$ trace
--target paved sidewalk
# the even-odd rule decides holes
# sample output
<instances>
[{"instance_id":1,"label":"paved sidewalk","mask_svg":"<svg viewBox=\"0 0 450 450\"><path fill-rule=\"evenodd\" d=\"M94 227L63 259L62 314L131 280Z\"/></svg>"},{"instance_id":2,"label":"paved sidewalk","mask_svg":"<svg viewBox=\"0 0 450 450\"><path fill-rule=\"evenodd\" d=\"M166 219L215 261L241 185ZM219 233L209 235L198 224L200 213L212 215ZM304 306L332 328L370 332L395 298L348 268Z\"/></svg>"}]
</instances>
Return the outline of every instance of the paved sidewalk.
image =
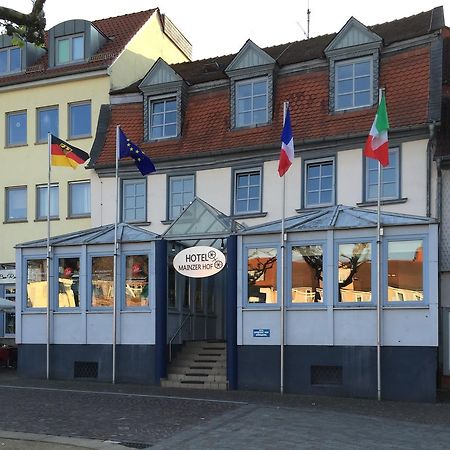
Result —
<instances>
[{"instance_id":1,"label":"paved sidewalk","mask_svg":"<svg viewBox=\"0 0 450 450\"><path fill-rule=\"evenodd\" d=\"M300 449L450 449L450 400L434 404L379 402L372 400L319 397L257 392L223 392L196 390L163 389L159 387L66 381L27 380L0 373L0 402L8 407L0 423L0 449L14 449L71 450L83 448L116 449L133 448L149 448L153 450L214 450L237 449L241 450Z\"/></svg>"}]
</instances>

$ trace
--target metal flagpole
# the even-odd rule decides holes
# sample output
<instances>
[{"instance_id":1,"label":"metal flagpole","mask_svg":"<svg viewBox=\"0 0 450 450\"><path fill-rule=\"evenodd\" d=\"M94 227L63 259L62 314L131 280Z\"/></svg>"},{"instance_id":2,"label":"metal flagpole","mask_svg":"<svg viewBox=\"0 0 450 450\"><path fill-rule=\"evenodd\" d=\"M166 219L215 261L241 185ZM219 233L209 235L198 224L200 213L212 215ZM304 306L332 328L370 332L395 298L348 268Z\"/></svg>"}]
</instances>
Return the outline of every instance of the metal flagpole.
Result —
<instances>
[{"instance_id":1,"label":"metal flagpole","mask_svg":"<svg viewBox=\"0 0 450 450\"><path fill-rule=\"evenodd\" d=\"M285 245L286 241L284 228L285 224L285 175L283 176L282 193L282 209L281 232L281 267L280 304L281 308L280 321L280 393L284 394L284 363L285 319L285 272L284 268L285 262ZM284 124L288 107L288 102L284 102L283 107L283 127Z\"/></svg>"},{"instance_id":2,"label":"metal flagpole","mask_svg":"<svg viewBox=\"0 0 450 450\"><path fill-rule=\"evenodd\" d=\"M50 234L50 195L51 173L51 135L52 134L48 133L48 172L47 195L47 265L46 269L47 287L47 324L46 322L47 329L46 352L46 375L47 379L50 379L50 330L51 326L50 311L50 295L51 291L50 274L51 257Z\"/></svg>"},{"instance_id":3,"label":"metal flagpole","mask_svg":"<svg viewBox=\"0 0 450 450\"><path fill-rule=\"evenodd\" d=\"M119 190L118 171L119 149L119 125L116 128L116 150L115 173L116 190L115 193L115 205L116 209L115 214L114 239L114 247L113 270L114 285L113 308L113 316L112 339L112 383L114 384L116 380L116 327L117 313L116 309L117 307L116 296L118 291L117 274L118 260L117 262L118 250L118 241L117 232L119 212Z\"/></svg>"},{"instance_id":4,"label":"metal flagpole","mask_svg":"<svg viewBox=\"0 0 450 450\"><path fill-rule=\"evenodd\" d=\"M381 183L382 173L380 160L378 162L378 185L377 208L377 396L378 400L381 400L381 342L382 330L381 326L382 318L381 285L381 241L383 233L383 230L381 226ZM383 89L379 89L379 102L380 104L383 93Z\"/></svg>"}]
</instances>

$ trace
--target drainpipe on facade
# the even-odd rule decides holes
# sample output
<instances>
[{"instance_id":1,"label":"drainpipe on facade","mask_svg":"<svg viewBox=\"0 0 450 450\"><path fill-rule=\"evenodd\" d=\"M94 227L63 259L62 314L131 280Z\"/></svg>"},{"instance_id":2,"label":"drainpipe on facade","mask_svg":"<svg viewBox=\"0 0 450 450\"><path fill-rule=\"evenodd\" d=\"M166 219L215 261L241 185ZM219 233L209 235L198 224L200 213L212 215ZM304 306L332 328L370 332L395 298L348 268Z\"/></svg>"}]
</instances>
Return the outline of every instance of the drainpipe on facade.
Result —
<instances>
[{"instance_id":1,"label":"drainpipe on facade","mask_svg":"<svg viewBox=\"0 0 450 450\"><path fill-rule=\"evenodd\" d=\"M426 172L427 180L427 195L426 216L431 218L431 170L432 148L434 147L435 127L435 123L434 121L428 124L429 130L429 139L427 145L427 174ZM439 205L439 201L438 199L437 205Z\"/></svg>"}]
</instances>

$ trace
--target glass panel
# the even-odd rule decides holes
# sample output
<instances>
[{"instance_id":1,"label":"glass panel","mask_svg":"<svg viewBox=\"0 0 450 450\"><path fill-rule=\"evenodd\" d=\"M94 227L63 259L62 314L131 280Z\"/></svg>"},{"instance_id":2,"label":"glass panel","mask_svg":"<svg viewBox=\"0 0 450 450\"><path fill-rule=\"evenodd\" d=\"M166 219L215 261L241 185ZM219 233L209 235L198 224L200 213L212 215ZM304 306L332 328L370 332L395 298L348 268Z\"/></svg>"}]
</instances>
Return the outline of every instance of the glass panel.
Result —
<instances>
[{"instance_id":1,"label":"glass panel","mask_svg":"<svg viewBox=\"0 0 450 450\"><path fill-rule=\"evenodd\" d=\"M327 176L331 177L333 174L333 164L331 163L325 163L321 165L321 168L322 176Z\"/></svg>"},{"instance_id":2,"label":"glass panel","mask_svg":"<svg viewBox=\"0 0 450 450\"><path fill-rule=\"evenodd\" d=\"M126 256L126 274L125 297L127 307L149 306L149 294L148 271L148 256L142 255Z\"/></svg>"},{"instance_id":3,"label":"glass panel","mask_svg":"<svg viewBox=\"0 0 450 450\"><path fill-rule=\"evenodd\" d=\"M267 101L266 96L258 96L254 98L253 104L253 108L256 109L263 109L265 110L267 106Z\"/></svg>"},{"instance_id":4,"label":"glass panel","mask_svg":"<svg viewBox=\"0 0 450 450\"><path fill-rule=\"evenodd\" d=\"M396 198L397 196L397 188L396 183L384 183L383 182L382 193L383 198Z\"/></svg>"},{"instance_id":5,"label":"glass panel","mask_svg":"<svg viewBox=\"0 0 450 450\"><path fill-rule=\"evenodd\" d=\"M248 259L248 270L247 274L248 284L248 303L259 303L272 304L277 303L277 250L274 248L250 248L247 253Z\"/></svg>"},{"instance_id":6,"label":"glass panel","mask_svg":"<svg viewBox=\"0 0 450 450\"><path fill-rule=\"evenodd\" d=\"M255 96L259 95L263 95L265 96L267 92L267 81L264 80L264 81L255 82L253 85L253 95Z\"/></svg>"},{"instance_id":7,"label":"glass panel","mask_svg":"<svg viewBox=\"0 0 450 450\"><path fill-rule=\"evenodd\" d=\"M236 212L239 213L246 212L247 210L247 200L240 200L240 199L236 201Z\"/></svg>"},{"instance_id":8,"label":"glass panel","mask_svg":"<svg viewBox=\"0 0 450 450\"><path fill-rule=\"evenodd\" d=\"M70 105L70 111L69 109L70 119L70 137L89 136L91 133L91 104L89 103L84 104Z\"/></svg>"},{"instance_id":9,"label":"glass panel","mask_svg":"<svg viewBox=\"0 0 450 450\"><path fill-rule=\"evenodd\" d=\"M58 137L58 108L52 109L38 110L38 136L37 138L38 142L46 142L48 138L48 132Z\"/></svg>"},{"instance_id":10,"label":"glass panel","mask_svg":"<svg viewBox=\"0 0 450 450\"><path fill-rule=\"evenodd\" d=\"M314 178L309 180L308 181L307 186L307 190L310 192L314 191L318 191L320 186L320 178Z\"/></svg>"},{"instance_id":11,"label":"glass panel","mask_svg":"<svg viewBox=\"0 0 450 450\"><path fill-rule=\"evenodd\" d=\"M70 193L70 216L85 215L90 214L90 182L85 182L81 183L72 183L69 185Z\"/></svg>"},{"instance_id":12,"label":"glass panel","mask_svg":"<svg viewBox=\"0 0 450 450\"><path fill-rule=\"evenodd\" d=\"M164 115L162 114L154 114L152 117L152 125L155 126L159 126L164 124Z\"/></svg>"},{"instance_id":13,"label":"glass panel","mask_svg":"<svg viewBox=\"0 0 450 450\"><path fill-rule=\"evenodd\" d=\"M69 39L61 39L57 40L57 64L64 64L69 62L70 60L70 43Z\"/></svg>"},{"instance_id":14,"label":"glass panel","mask_svg":"<svg viewBox=\"0 0 450 450\"><path fill-rule=\"evenodd\" d=\"M320 195L320 203L323 204L332 203L332 191L330 190L323 190Z\"/></svg>"},{"instance_id":15,"label":"glass panel","mask_svg":"<svg viewBox=\"0 0 450 450\"><path fill-rule=\"evenodd\" d=\"M332 177L328 177L322 177L321 180L321 190L330 190L332 186Z\"/></svg>"},{"instance_id":16,"label":"glass panel","mask_svg":"<svg viewBox=\"0 0 450 450\"><path fill-rule=\"evenodd\" d=\"M317 164L315 165L308 165L308 171L307 169L308 174L308 178L319 177L321 172L320 167L321 166Z\"/></svg>"},{"instance_id":17,"label":"glass panel","mask_svg":"<svg viewBox=\"0 0 450 450\"><path fill-rule=\"evenodd\" d=\"M249 203L249 205L248 210L251 211L256 212L254 211L259 211L259 200L257 199L250 199L248 203Z\"/></svg>"},{"instance_id":18,"label":"glass panel","mask_svg":"<svg viewBox=\"0 0 450 450\"><path fill-rule=\"evenodd\" d=\"M340 109L349 108L353 106L353 98L352 94L347 94L345 95L339 95L337 98L337 108Z\"/></svg>"},{"instance_id":19,"label":"glass panel","mask_svg":"<svg viewBox=\"0 0 450 450\"><path fill-rule=\"evenodd\" d=\"M365 76L363 75L369 76L370 74L370 62L368 61L364 61L362 62L358 62L354 64L354 71L355 77Z\"/></svg>"},{"instance_id":20,"label":"glass panel","mask_svg":"<svg viewBox=\"0 0 450 450\"><path fill-rule=\"evenodd\" d=\"M164 111L164 102L153 102L152 105L152 110L153 114L158 113L163 113Z\"/></svg>"},{"instance_id":21,"label":"glass panel","mask_svg":"<svg viewBox=\"0 0 450 450\"><path fill-rule=\"evenodd\" d=\"M238 100L238 111L239 113L252 110L251 109L251 98L246 98Z\"/></svg>"},{"instance_id":22,"label":"glass panel","mask_svg":"<svg viewBox=\"0 0 450 450\"><path fill-rule=\"evenodd\" d=\"M10 71L13 72L17 72L21 70L21 50L18 48L14 48L10 50Z\"/></svg>"},{"instance_id":23,"label":"glass panel","mask_svg":"<svg viewBox=\"0 0 450 450\"><path fill-rule=\"evenodd\" d=\"M252 198L259 198L259 186L249 187L249 197Z\"/></svg>"},{"instance_id":24,"label":"glass panel","mask_svg":"<svg viewBox=\"0 0 450 450\"><path fill-rule=\"evenodd\" d=\"M39 219L46 218L48 214L48 201L47 186L38 186L38 203L37 218ZM50 217L59 217L59 190L58 186L50 186Z\"/></svg>"},{"instance_id":25,"label":"glass panel","mask_svg":"<svg viewBox=\"0 0 450 450\"><path fill-rule=\"evenodd\" d=\"M3 74L8 72L8 51L4 50L5 51L0 51L0 74Z\"/></svg>"},{"instance_id":26,"label":"glass panel","mask_svg":"<svg viewBox=\"0 0 450 450\"><path fill-rule=\"evenodd\" d=\"M353 67L352 63L347 65L340 65L336 67L336 72L338 80L341 80L345 78L352 78L353 76Z\"/></svg>"},{"instance_id":27,"label":"glass panel","mask_svg":"<svg viewBox=\"0 0 450 450\"><path fill-rule=\"evenodd\" d=\"M424 301L423 290L423 240L412 240L410 241L392 241L388 243L388 301Z\"/></svg>"},{"instance_id":28,"label":"glass panel","mask_svg":"<svg viewBox=\"0 0 450 450\"><path fill-rule=\"evenodd\" d=\"M92 290L91 307L112 307L113 305L114 294L113 267L113 256L103 256L101 257L92 257L92 264L91 276L92 284Z\"/></svg>"},{"instance_id":29,"label":"glass panel","mask_svg":"<svg viewBox=\"0 0 450 450\"><path fill-rule=\"evenodd\" d=\"M353 81L351 80L342 80L337 82L337 90L339 94L350 93L353 91Z\"/></svg>"},{"instance_id":30,"label":"glass panel","mask_svg":"<svg viewBox=\"0 0 450 450\"><path fill-rule=\"evenodd\" d=\"M308 192L307 195L307 204L310 205L319 204L319 193L317 192Z\"/></svg>"},{"instance_id":31,"label":"glass panel","mask_svg":"<svg viewBox=\"0 0 450 450\"><path fill-rule=\"evenodd\" d=\"M27 308L43 308L47 307L48 297L47 270L47 263L46 259L27 260Z\"/></svg>"},{"instance_id":32,"label":"glass panel","mask_svg":"<svg viewBox=\"0 0 450 450\"><path fill-rule=\"evenodd\" d=\"M183 190L183 180L181 179L172 179L171 182L172 188L172 192L175 193L181 193Z\"/></svg>"},{"instance_id":33,"label":"glass panel","mask_svg":"<svg viewBox=\"0 0 450 450\"><path fill-rule=\"evenodd\" d=\"M15 334L15 313L13 312L6 312L5 315L5 335L10 335Z\"/></svg>"},{"instance_id":34,"label":"glass panel","mask_svg":"<svg viewBox=\"0 0 450 450\"><path fill-rule=\"evenodd\" d=\"M358 91L369 91L370 87L370 77L361 77L355 79L355 90Z\"/></svg>"},{"instance_id":35,"label":"glass panel","mask_svg":"<svg viewBox=\"0 0 450 450\"><path fill-rule=\"evenodd\" d=\"M167 100L166 102L165 100L165 105L166 111L176 111L176 100Z\"/></svg>"},{"instance_id":36,"label":"glass panel","mask_svg":"<svg viewBox=\"0 0 450 450\"><path fill-rule=\"evenodd\" d=\"M167 112L165 116L165 122L168 124L174 124L176 121L176 112Z\"/></svg>"},{"instance_id":37,"label":"glass panel","mask_svg":"<svg viewBox=\"0 0 450 450\"><path fill-rule=\"evenodd\" d=\"M80 305L79 287L80 277L80 258L76 257L77 258L58 258L58 308L73 307L79 307Z\"/></svg>"},{"instance_id":38,"label":"glass panel","mask_svg":"<svg viewBox=\"0 0 450 450\"><path fill-rule=\"evenodd\" d=\"M265 110L261 111L255 111L254 114L254 118L253 122L256 123L263 123L267 121L267 117L266 112Z\"/></svg>"},{"instance_id":39,"label":"glass panel","mask_svg":"<svg viewBox=\"0 0 450 450\"><path fill-rule=\"evenodd\" d=\"M292 247L292 268L291 291L291 299L292 303L323 303L323 251L321 246L315 245L299 246Z\"/></svg>"},{"instance_id":40,"label":"glass panel","mask_svg":"<svg viewBox=\"0 0 450 450\"><path fill-rule=\"evenodd\" d=\"M249 184L249 178L248 174L238 174L237 177L237 186L240 187L247 187Z\"/></svg>"},{"instance_id":41,"label":"glass panel","mask_svg":"<svg viewBox=\"0 0 450 450\"><path fill-rule=\"evenodd\" d=\"M76 61L84 59L84 37L82 36L78 36L73 38L72 39L72 60Z\"/></svg>"},{"instance_id":42,"label":"glass panel","mask_svg":"<svg viewBox=\"0 0 450 450\"><path fill-rule=\"evenodd\" d=\"M164 128L164 135L165 137L176 136L176 124L172 124L170 125L166 125Z\"/></svg>"},{"instance_id":43,"label":"glass panel","mask_svg":"<svg viewBox=\"0 0 450 450\"><path fill-rule=\"evenodd\" d=\"M27 192L26 188L19 188L15 189L7 189L7 220L18 220L27 218Z\"/></svg>"},{"instance_id":44,"label":"glass panel","mask_svg":"<svg viewBox=\"0 0 450 450\"><path fill-rule=\"evenodd\" d=\"M363 92L359 92L355 93L355 106L360 106L369 105L370 103L370 92L368 91L364 92L363 90Z\"/></svg>"},{"instance_id":45,"label":"glass panel","mask_svg":"<svg viewBox=\"0 0 450 450\"><path fill-rule=\"evenodd\" d=\"M15 145L26 144L27 140L27 126L26 115L25 111L20 113L11 113L7 115L8 125L8 145Z\"/></svg>"},{"instance_id":46,"label":"glass panel","mask_svg":"<svg viewBox=\"0 0 450 450\"><path fill-rule=\"evenodd\" d=\"M245 97L250 97L252 93L251 90L251 84L249 83L245 84L238 84L237 87L237 98L239 99Z\"/></svg>"},{"instance_id":47,"label":"glass panel","mask_svg":"<svg viewBox=\"0 0 450 450\"><path fill-rule=\"evenodd\" d=\"M371 269L372 265L371 256L371 244L367 242L358 243L340 244L338 248L339 259L338 262L338 301L343 303L352 302L371 302Z\"/></svg>"}]
</instances>

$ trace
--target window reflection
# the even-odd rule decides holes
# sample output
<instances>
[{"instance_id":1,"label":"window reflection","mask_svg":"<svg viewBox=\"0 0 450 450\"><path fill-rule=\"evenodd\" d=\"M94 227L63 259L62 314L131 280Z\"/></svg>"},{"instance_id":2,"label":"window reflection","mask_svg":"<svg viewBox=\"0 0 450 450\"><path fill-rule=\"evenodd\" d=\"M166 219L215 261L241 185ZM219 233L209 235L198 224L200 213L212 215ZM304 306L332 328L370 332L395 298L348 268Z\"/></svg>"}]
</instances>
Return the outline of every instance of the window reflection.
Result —
<instances>
[{"instance_id":1,"label":"window reflection","mask_svg":"<svg viewBox=\"0 0 450 450\"><path fill-rule=\"evenodd\" d=\"M148 267L148 256L140 255L126 256L126 285L125 289L126 305L128 307L145 306L149 305Z\"/></svg>"},{"instance_id":2,"label":"window reflection","mask_svg":"<svg viewBox=\"0 0 450 450\"><path fill-rule=\"evenodd\" d=\"M60 308L69 307L80 307L79 294L79 278L80 258L59 258L58 263L58 305Z\"/></svg>"},{"instance_id":3,"label":"window reflection","mask_svg":"<svg viewBox=\"0 0 450 450\"><path fill-rule=\"evenodd\" d=\"M392 241L388 243L388 301L423 301L423 240L412 240L410 241Z\"/></svg>"},{"instance_id":4,"label":"window reflection","mask_svg":"<svg viewBox=\"0 0 450 450\"><path fill-rule=\"evenodd\" d=\"M292 272L291 299L292 303L323 303L323 254L322 247L317 245L310 245L306 246L298 246L292 247Z\"/></svg>"},{"instance_id":5,"label":"window reflection","mask_svg":"<svg viewBox=\"0 0 450 450\"><path fill-rule=\"evenodd\" d=\"M265 303L270 304L277 303L277 252L275 248L252 248L248 250L248 303Z\"/></svg>"},{"instance_id":6,"label":"window reflection","mask_svg":"<svg viewBox=\"0 0 450 450\"><path fill-rule=\"evenodd\" d=\"M366 242L359 243L339 244L338 279L339 288L338 291L338 302L371 302L371 244Z\"/></svg>"},{"instance_id":7,"label":"window reflection","mask_svg":"<svg viewBox=\"0 0 450 450\"><path fill-rule=\"evenodd\" d=\"M92 271L91 275L92 285L92 294L91 305L94 307L113 307L114 291L113 256L104 256L102 257L92 257Z\"/></svg>"},{"instance_id":8,"label":"window reflection","mask_svg":"<svg viewBox=\"0 0 450 450\"><path fill-rule=\"evenodd\" d=\"M46 259L27 260L27 307L32 308L47 307L48 301L47 265Z\"/></svg>"}]
</instances>

